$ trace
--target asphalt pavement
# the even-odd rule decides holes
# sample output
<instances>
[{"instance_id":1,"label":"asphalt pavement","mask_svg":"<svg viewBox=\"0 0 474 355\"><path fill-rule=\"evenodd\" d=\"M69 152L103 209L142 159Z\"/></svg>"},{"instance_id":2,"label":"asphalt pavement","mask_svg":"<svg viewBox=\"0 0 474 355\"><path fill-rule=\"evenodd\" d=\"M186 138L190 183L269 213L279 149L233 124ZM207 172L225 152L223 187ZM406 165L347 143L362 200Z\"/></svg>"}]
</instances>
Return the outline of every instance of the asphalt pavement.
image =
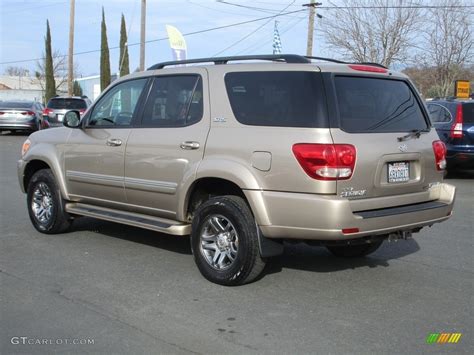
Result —
<instances>
[{"instance_id":1,"label":"asphalt pavement","mask_svg":"<svg viewBox=\"0 0 474 355\"><path fill-rule=\"evenodd\" d=\"M16 164L25 135L2 134L0 138L0 353L113 353L136 354L169 353L278 353L359 354L474 353L473 280L474 174L459 174L446 181L458 187L455 213L449 221L422 230L413 240L385 243L377 252L367 258L348 260L333 257L324 248L301 245L286 245L284 256L274 259L260 280L245 286L228 288L209 283L200 274L194 264L188 238L168 236L145 230L87 218L77 219L71 232L61 235L43 235L35 231L28 218L25 197L20 191L16 175ZM432 333L463 333L457 344L426 344L426 337Z\"/></svg>"}]
</instances>

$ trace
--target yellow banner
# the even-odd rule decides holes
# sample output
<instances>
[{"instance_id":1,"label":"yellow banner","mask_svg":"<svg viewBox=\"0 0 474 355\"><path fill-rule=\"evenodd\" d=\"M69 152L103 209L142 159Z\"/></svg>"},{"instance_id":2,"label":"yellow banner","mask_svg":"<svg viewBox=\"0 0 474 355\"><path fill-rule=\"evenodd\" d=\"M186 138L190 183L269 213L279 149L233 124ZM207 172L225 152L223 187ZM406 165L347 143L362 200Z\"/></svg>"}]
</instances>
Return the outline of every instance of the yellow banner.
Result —
<instances>
[{"instance_id":1,"label":"yellow banner","mask_svg":"<svg viewBox=\"0 0 474 355\"><path fill-rule=\"evenodd\" d=\"M177 50L182 50L186 51L186 43L184 38L179 30L175 27L170 25L166 25L166 30L167 32L170 45L171 48Z\"/></svg>"},{"instance_id":2,"label":"yellow banner","mask_svg":"<svg viewBox=\"0 0 474 355\"><path fill-rule=\"evenodd\" d=\"M470 82L466 80L457 80L455 83L455 94L456 98L469 98L470 94Z\"/></svg>"}]
</instances>

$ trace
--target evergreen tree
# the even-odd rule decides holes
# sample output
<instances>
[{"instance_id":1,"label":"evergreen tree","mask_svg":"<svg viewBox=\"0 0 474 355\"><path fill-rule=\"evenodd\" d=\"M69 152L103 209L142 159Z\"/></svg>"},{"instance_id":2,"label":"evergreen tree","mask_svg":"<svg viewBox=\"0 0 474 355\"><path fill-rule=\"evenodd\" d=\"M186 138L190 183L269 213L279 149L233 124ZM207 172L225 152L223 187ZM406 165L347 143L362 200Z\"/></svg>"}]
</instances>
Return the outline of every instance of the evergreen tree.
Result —
<instances>
[{"instance_id":1,"label":"evergreen tree","mask_svg":"<svg viewBox=\"0 0 474 355\"><path fill-rule=\"evenodd\" d=\"M82 96L83 94L82 88L81 87L78 82L79 81L74 80L73 85L73 95L76 96Z\"/></svg>"},{"instance_id":2,"label":"evergreen tree","mask_svg":"<svg viewBox=\"0 0 474 355\"><path fill-rule=\"evenodd\" d=\"M47 19L47 30L45 40L45 103L47 103L50 99L56 95L56 87L54 75L52 54L51 37L49 22Z\"/></svg>"},{"instance_id":3,"label":"evergreen tree","mask_svg":"<svg viewBox=\"0 0 474 355\"><path fill-rule=\"evenodd\" d=\"M108 43L107 38L104 9L102 6L102 12L101 35L101 45L100 68L100 78L101 92L109 85L111 81L111 77L110 60Z\"/></svg>"},{"instance_id":4,"label":"evergreen tree","mask_svg":"<svg viewBox=\"0 0 474 355\"><path fill-rule=\"evenodd\" d=\"M129 64L129 58L127 42L127 36L125 20L123 13L121 18L120 41L120 52L119 63L120 77L127 75L130 73Z\"/></svg>"}]
</instances>

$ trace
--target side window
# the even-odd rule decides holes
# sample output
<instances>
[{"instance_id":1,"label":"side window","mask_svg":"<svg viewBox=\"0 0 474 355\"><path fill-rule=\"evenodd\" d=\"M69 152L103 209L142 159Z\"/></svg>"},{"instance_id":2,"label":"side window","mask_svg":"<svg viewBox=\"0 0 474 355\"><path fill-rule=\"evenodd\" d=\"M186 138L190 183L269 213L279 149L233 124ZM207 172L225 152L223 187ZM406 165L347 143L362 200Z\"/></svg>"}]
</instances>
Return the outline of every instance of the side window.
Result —
<instances>
[{"instance_id":1,"label":"side window","mask_svg":"<svg viewBox=\"0 0 474 355\"><path fill-rule=\"evenodd\" d=\"M155 77L154 82L145 106L142 126L161 127L182 127L194 124L201 120L203 113L203 91L201 78L197 75L182 75L178 76L171 76Z\"/></svg>"},{"instance_id":2,"label":"side window","mask_svg":"<svg viewBox=\"0 0 474 355\"><path fill-rule=\"evenodd\" d=\"M88 122L88 126L123 126L130 125L138 100L147 81L145 77L144 79L131 80L117 85L110 90L105 96L100 99L94 107Z\"/></svg>"},{"instance_id":3,"label":"side window","mask_svg":"<svg viewBox=\"0 0 474 355\"><path fill-rule=\"evenodd\" d=\"M430 116L431 119L433 123L445 123L451 121L451 115L448 109L438 104L428 104L428 109Z\"/></svg>"},{"instance_id":4,"label":"side window","mask_svg":"<svg viewBox=\"0 0 474 355\"><path fill-rule=\"evenodd\" d=\"M428 104L428 110L430 118L433 123L439 122L439 120L440 106L435 104Z\"/></svg>"}]
</instances>

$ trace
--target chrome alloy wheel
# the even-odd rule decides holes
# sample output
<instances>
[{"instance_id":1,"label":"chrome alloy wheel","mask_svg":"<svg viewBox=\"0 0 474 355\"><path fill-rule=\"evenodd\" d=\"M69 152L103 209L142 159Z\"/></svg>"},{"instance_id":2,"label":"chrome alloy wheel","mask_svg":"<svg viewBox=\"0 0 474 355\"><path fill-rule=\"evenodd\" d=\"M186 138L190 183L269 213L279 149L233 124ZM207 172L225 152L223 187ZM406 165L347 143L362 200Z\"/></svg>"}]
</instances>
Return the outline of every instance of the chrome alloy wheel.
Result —
<instances>
[{"instance_id":1,"label":"chrome alloy wheel","mask_svg":"<svg viewBox=\"0 0 474 355\"><path fill-rule=\"evenodd\" d=\"M50 220L52 215L53 207L53 201L51 191L47 184L40 182L35 188L33 192L33 197L31 201L31 207L34 215L37 220L42 224L47 224Z\"/></svg>"},{"instance_id":2,"label":"chrome alloy wheel","mask_svg":"<svg viewBox=\"0 0 474 355\"><path fill-rule=\"evenodd\" d=\"M229 268L235 261L238 251L238 245L239 243L237 231L231 222L225 217L221 215L210 215L203 224L200 233L200 251L209 265L216 270L224 270Z\"/></svg>"}]
</instances>

